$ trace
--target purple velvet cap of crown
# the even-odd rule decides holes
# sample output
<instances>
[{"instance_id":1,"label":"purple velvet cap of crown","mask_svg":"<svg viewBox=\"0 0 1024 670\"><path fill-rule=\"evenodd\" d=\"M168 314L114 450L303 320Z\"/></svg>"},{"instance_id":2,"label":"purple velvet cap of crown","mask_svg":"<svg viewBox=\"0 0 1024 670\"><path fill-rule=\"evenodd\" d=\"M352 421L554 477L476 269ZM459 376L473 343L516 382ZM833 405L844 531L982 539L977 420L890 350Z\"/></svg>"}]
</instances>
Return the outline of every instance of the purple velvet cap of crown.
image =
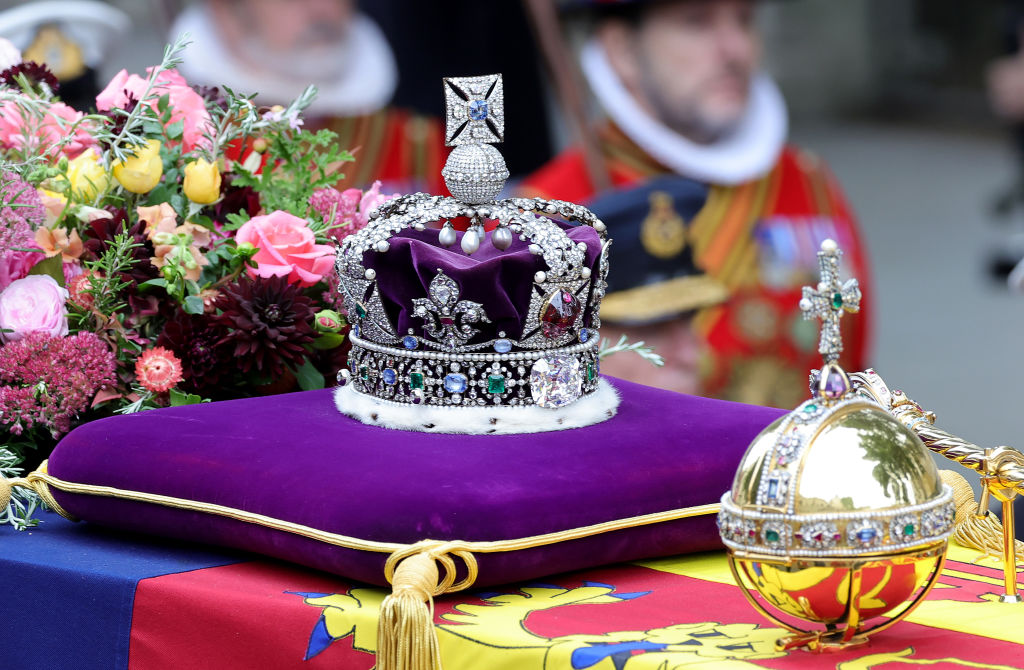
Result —
<instances>
[{"instance_id":1,"label":"purple velvet cap of crown","mask_svg":"<svg viewBox=\"0 0 1024 670\"><path fill-rule=\"evenodd\" d=\"M530 305L536 271L548 271L542 256L529 252L529 242L514 236L512 245L505 251L497 250L490 241L490 233L481 242L479 250L468 256L461 248L462 233L457 233L457 242L449 248L439 246L437 229L418 231L407 229L390 238L388 251L384 253L369 251L364 254L363 266L374 270L384 309L400 337L411 328L416 336L423 336L423 319L413 316L413 299L427 297L430 283L440 269L460 286L460 299L480 303L490 321L472 324L481 331L469 340L470 344L496 339L503 330L506 337L516 340L521 337ZM586 264L591 270L591 288L587 295L579 295L582 312L577 325L591 326L593 313L592 296L594 283L599 276L598 267L601 250L600 236L591 226L575 226L556 221L574 243L587 244Z\"/></svg>"}]
</instances>

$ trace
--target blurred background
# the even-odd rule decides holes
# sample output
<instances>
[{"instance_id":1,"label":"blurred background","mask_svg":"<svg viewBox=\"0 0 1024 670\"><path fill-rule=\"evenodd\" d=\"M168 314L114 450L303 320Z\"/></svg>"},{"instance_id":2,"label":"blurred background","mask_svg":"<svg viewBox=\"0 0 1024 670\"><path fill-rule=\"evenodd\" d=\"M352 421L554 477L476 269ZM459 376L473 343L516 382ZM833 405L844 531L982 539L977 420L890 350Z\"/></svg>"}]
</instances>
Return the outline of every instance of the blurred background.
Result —
<instances>
[{"instance_id":1,"label":"blurred background","mask_svg":"<svg viewBox=\"0 0 1024 670\"><path fill-rule=\"evenodd\" d=\"M874 274L873 297L877 310L869 360L886 380L938 414L942 426L986 447L1007 444L1024 448L1024 422L1019 381L1024 378L1024 297L1006 289L1005 272L1024 255L1024 212L1015 206L1022 163L1013 124L993 113L986 82L991 63L1015 49L1018 7L1000 0L767 0L758 4L757 21L764 37L768 68L778 81L788 103L792 140L824 158L841 182L860 221ZM504 148L514 176L531 172L571 139L560 114L528 21L518 2L367 0L359 8L375 19L396 52L399 81L393 104L438 117L444 112L439 76L505 71L509 129ZM101 86L122 68L136 73L159 60L176 15L190 4L178 1L112 0L131 20L134 27L108 47L97 73ZM483 38L480 28L500 27L500 39ZM0 9L26 4L2 0ZM304 80L302 68L295 66L294 79Z\"/></svg>"}]
</instances>

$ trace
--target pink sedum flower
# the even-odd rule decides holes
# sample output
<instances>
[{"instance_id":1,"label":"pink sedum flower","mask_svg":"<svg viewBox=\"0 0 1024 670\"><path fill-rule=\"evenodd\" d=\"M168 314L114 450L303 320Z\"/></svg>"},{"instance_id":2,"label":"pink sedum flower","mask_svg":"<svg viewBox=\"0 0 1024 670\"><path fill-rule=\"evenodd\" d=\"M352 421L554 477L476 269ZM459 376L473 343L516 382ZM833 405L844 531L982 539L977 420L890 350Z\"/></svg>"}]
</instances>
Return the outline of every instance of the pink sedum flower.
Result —
<instances>
[{"instance_id":1,"label":"pink sedum flower","mask_svg":"<svg viewBox=\"0 0 1024 670\"><path fill-rule=\"evenodd\" d=\"M335 227L326 233L338 242L368 225L369 213L381 204L400 194L385 195L380 192L381 182L376 181L365 193L359 189L353 188L342 191L329 187L319 189L310 196L310 205L324 221Z\"/></svg>"},{"instance_id":2,"label":"pink sedum flower","mask_svg":"<svg viewBox=\"0 0 1024 670\"><path fill-rule=\"evenodd\" d=\"M76 416L89 408L99 390L116 384L116 359L106 344L91 332L81 332L68 337L57 337L43 333L34 333L0 348L0 424L15 436L37 427L48 429L55 437L67 432Z\"/></svg>"},{"instance_id":3,"label":"pink sedum flower","mask_svg":"<svg viewBox=\"0 0 1024 670\"><path fill-rule=\"evenodd\" d=\"M284 275L289 283L297 283L301 286L310 286L321 280L333 267L334 251L331 246L315 244L315 237L306 220L277 209L269 214L254 217L240 227L236 234L237 244L250 243L258 250L252 258L259 266L247 268L250 276L264 278Z\"/></svg>"},{"instance_id":4,"label":"pink sedum flower","mask_svg":"<svg viewBox=\"0 0 1024 670\"><path fill-rule=\"evenodd\" d=\"M158 346L144 352L136 361L135 370L136 377L142 387L153 393L162 393L168 391L183 380L183 370L181 362L172 351Z\"/></svg>"},{"instance_id":5,"label":"pink sedum flower","mask_svg":"<svg viewBox=\"0 0 1024 670\"><path fill-rule=\"evenodd\" d=\"M22 109L12 99L0 103L0 147L45 155L55 159L62 153L70 158L74 158L96 143L85 124L78 125L70 140L61 146L60 141L67 137L70 126L81 120L83 114L60 102L52 102L40 120Z\"/></svg>"},{"instance_id":6,"label":"pink sedum flower","mask_svg":"<svg viewBox=\"0 0 1024 670\"><path fill-rule=\"evenodd\" d=\"M0 333L4 342L13 342L21 339L32 333L42 333L61 337L69 332L65 302L69 296L68 291L59 285L52 277L45 275L30 275L14 281L0 294L0 328L7 332Z\"/></svg>"},{"instance_id":7,"label":"pink sedum flower","mask_svg":"<svg viewBox=\"0 0 1024 670\"><path fill-rule=\"evenodd\" d=\"M159 75L146 104L155 109L159 98L165 94L169 97L171 114L169 123L175 123L183 120L183 150L186 154L195 148L206 144L204 133L212 128L211 120L207 111L204 99L190 87L184 78L175 70L166 70ZM135 74L129 74L123 68L96 97L97 110L108 111L116 107L125 110L130 97L140 101L145 92L147 79ZM147 68L147 73L151 72L153 68Z\"/></svg>"}]
</instances>

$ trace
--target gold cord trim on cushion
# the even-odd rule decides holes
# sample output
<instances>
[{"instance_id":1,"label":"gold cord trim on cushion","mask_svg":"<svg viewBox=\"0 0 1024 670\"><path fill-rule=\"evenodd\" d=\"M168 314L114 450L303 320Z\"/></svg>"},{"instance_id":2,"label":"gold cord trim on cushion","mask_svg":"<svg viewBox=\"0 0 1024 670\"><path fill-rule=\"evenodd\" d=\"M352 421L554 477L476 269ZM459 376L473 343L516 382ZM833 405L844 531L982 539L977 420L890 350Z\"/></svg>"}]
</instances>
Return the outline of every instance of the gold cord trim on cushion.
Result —
<instances>
[{"instance_id":1,"label":"gold cord trim on cushion","mask_svg":"<svg viewBox=\"0 0 1024 670\"><path fill-rule=\"evenodd\" d=\"M37 470L30 473L23 478L5 479L0 476L0 482L7 485L7 495L5 500L0 500L0 511L5 510L10 499L10 489L17 487L30 489L37 494L44 504L64 518L73 521L78 520L61 507L52 496L47 485L47 461L44 460Z\"/></svg>"},{"instance_id":2,"label":"gold cord trim on cushion","mask_svg":"<svg viewBox=\"0 0 1024 670\"><path fill-rule=\"evenodd\" d=\"M698 516L717 514L720 504L709 504L643 515L517 539L494 541L450 541L424 540L411 545L363 540L230 507L157 494L65 481L48 475L45 461L40 469L23 478L0 482L34 489L51 508L67 518L75 520L55 502L48 487L73 494L109 497L220 516L302 536L332 545L349 549L390 554L385 563L385 577L392 585L392 592L382 603L379 613L377 659L377 670L441 670L441 660L433 619L433 597L470 588L478 576L478 566L474 553L490 553L514 551L580 539L610 532ZM466 577L455 583L458 570L455 559L463 561Z\"/></svg>"},{"instance_id":3,"label":"gold cord trim on cushion","mask_svg":"<svg viewBox=\"0 0 1024 670\"><path fill-rule=\"evenodd\" d=\"M365 540L321 530L307 526L229 507L157 494L134 491L105 486L68 482L46 474L44 466L24 479L39 482L31 487L38 491L39 483L68 493L116 498L211 514L299 535L344 548L381 553L401 552L402 557L416 553L428 548L436 555L442 546L446 553L460 552L489 553L513 551L538 547L615 531L697 516L717 514L719 507L717 503L677 509L610 521L577 528L511 540L487 541L438 541L428 540L412 545ZM23 485L20 479L7 480L15 485Z\"/></svg>"}]
</instances>

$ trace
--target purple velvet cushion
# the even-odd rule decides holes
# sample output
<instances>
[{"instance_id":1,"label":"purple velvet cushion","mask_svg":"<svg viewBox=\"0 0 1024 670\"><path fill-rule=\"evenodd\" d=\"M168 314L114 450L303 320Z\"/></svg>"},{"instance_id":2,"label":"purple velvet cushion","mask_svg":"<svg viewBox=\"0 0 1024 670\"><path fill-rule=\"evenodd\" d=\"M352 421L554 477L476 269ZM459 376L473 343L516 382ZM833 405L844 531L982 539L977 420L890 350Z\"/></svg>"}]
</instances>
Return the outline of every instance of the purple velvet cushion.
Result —
<instances>
[{"instance_id":1,"label":"purple velvet cushion","mask_svg":"<svg viewBox=\"0 0 1024 670\"><path fill-rule=\"evenodd\" d=\"M733 473L750 440L782 411L682 395L613 379L623 399L615 418L583 429L515 436L461 436L402 432L364 425L338 413L328 390L164 409L110 418L83 425L64 438L50 457L49 474L63 480L166 495L233 507L361 539L410 544L423 539L483 541L519 538L717 501L731 483ZM372 583L382 583L385 554L354 551L227 518L112 498L53 491L56 499L70 514L99 524L251 550ZM630 529L518 552L479 554L479 585L521 580L587 566L720 547L714 516L704 516Z\"/></svg>"}]
</instances>

